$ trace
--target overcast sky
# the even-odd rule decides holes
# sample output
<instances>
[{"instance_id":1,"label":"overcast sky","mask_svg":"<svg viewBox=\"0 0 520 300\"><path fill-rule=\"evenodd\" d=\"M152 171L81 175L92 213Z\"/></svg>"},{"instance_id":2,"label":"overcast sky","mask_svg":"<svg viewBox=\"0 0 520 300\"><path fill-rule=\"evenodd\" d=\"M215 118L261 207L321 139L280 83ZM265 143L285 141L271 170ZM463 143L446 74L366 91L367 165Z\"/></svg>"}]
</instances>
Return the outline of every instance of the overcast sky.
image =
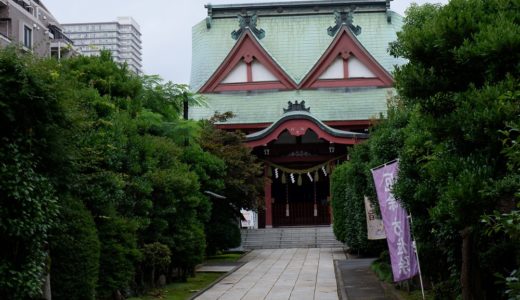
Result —
<instances>
[{"instance_id":1,"label":"overcast sky","mask_svg":"<svg viewBox=\"0 0 520 300\"><path fill-rule=\"evenodd\" d=\"M41 0L47 7L60 23L92 22L115 21L118 16L131 16L140 24L142 36L144 73L149 74L157 74L165 79L178 83L189 83L191 64L191 27L204 19L208 12L203 6L209 2L216 4L274 2L289 2L289 0L275 0L271 1L259 0L130 0ZM406 8L413 2L420 4L428 2L435 3L447 3L449 0L394 0L391 4L391 9L403 15Z\"/></svg>"}]
</instances>

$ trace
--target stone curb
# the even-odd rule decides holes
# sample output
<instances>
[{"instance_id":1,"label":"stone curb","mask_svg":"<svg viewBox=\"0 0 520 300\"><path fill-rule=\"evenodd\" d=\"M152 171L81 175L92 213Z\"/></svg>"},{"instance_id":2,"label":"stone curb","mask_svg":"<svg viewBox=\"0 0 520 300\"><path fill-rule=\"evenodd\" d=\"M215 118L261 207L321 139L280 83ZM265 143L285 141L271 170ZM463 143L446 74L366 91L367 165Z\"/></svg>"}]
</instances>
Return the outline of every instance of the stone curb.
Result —
<instances>
[{"instance_id":1,"label":"stone curb","mask_svg":"<svg viewBox=\"0 0 520 300\"><path fill-rule=\"evenodd\" d=\"M334 268L336 279L337 287L337 291L339 300L347 300L347 297L345 289L344 282L341 271L340 272L339 265L339 261L341 260L334 260Z\"/></svg>"},{"instance_id":2,"label":"stone curb","mask_svg":"<svg viewBox=\"0 0 520 300\"><path fill-rule=\"evenodd\" d=\"M188 300L192 300L196 298L214 286L233 273L247 263L248 262L243 262L241 263L235 267L230 271L226 273L221 276L207 287L199 291L190 297L189 296Z\"/></svg>"},{"instance_id":3,"label":"stone curb","mask_svg":"<svg viewBox=\"0 0 520 300\"><path fill-rule=\"evenodd\" d=\"M189 296L188 300L192 300L196 298L217 284L227 277L246 264L248 262L238 262L240 263L236 266L230 271L224 274L205 288L199 291L190 297ZM239 260L246 256L246 255L250 253L250 251L245 251L243 255L239 258Z\"/></svg>"},{"instance_id":4,"label":"stone curb","mask_svg":"<svg viewBox=\"0 0 520 300\"><path fill-rule=\"evenodd\" d=\"M393 285L386 282L380 281L381 287L382 287L384 291L386 296L389 297L390 300L405 300L397 291Z\"/></svg>"}]
</instances>

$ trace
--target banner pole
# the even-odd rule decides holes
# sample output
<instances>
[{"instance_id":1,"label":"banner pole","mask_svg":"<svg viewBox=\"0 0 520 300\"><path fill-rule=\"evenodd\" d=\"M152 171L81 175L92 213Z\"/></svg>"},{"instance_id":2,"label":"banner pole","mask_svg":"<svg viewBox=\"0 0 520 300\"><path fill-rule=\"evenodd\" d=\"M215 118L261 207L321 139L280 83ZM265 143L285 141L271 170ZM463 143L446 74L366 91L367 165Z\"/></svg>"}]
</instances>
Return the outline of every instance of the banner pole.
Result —
<instances>
[{"instance_id":1,"label":"banner pole","mask_svg":"<svg viewBox=\"0 0 520 300\"><path fill-rule=\"evenodd\" d=\"M385 163L370 169L372 171L382 168L393 163L400 160L399 159L398 157L397 159L395 159L391 161Z\"/></svg>"},{"instance_id":2,"label":"banner pole","mask_svg":"<svg viewBox=\"0 0 520 300\"><path fill-rule=\"evenodd\" d=\"M421 269L419 257L415 237L414 238L413 243L413 247L416 257L419 275L421 288L422 295L422 299L425 300L425 295ZM411 213L409 216L410 219L411 231L413 235L413 221Z\"/></svg>"}]
</instances>

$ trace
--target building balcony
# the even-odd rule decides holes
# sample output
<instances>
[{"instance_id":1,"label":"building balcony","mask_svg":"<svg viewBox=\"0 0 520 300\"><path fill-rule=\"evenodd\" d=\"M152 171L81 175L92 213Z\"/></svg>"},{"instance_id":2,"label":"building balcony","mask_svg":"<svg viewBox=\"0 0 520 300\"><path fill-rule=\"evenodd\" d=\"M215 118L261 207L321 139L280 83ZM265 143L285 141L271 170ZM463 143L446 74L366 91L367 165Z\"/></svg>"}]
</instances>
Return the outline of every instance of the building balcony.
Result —
<instances>
[{"instance_id":1,"label":"building balcony","mask_svg":"<svg viewBox=\"0 0 520 300\"><path fill-rule=\"evenodd\" d=\"M11 40L7 37L0 33L0 48L3 47L7 46L7 45L11 44Z\"/></svg>"},{"instance_id":2,"label":"building balcony","mask_svg":"<svg viewBox=\"0 0 520 300\"><path fill-rule=\"evenodd\" d=\"M70 40L65 38L60 38L62 39L55 39L51 40L51 56L56 58L58 59L71 57L79 55L79 51L73 44Z\"/></svg>"},{"instance_id":3,"label":"building balcony","mask_svg":"<svg viewBox=\"0 0 520 300\"><path fill-rule=\"evenodd\" d=\"M2 38L2 45L10 44L11 42L11 19L9 18L0 18L0 38Z\"/></svg>"}]
</instances>

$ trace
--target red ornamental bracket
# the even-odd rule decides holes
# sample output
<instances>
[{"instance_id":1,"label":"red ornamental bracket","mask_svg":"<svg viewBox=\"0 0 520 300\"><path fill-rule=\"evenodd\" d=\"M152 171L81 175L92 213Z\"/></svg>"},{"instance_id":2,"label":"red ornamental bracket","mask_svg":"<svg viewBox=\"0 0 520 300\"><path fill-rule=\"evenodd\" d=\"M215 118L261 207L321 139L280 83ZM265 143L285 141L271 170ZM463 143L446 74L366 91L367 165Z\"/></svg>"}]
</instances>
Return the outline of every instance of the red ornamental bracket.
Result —
<instances>
[{"instance_id":1,"label":"red ornamental bracket","mask_svg":"<svg viewBox=\"0 0 520 300\"><path fill-rule=\"evenodd\" d=\"M305 134L305 132L310 128L308 127L289 127L288 130L292 136L301 136Z\"/></svg>"}]
</instances>

